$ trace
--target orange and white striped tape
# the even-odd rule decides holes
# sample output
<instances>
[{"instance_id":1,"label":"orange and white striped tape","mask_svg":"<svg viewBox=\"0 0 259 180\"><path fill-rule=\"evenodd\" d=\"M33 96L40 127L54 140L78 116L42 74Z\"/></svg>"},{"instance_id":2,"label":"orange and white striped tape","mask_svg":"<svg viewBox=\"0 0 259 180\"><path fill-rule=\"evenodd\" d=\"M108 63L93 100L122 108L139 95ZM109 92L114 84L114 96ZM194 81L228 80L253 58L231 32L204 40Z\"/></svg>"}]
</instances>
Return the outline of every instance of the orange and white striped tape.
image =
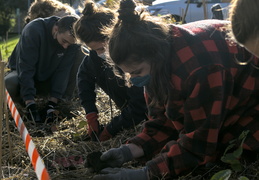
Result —
<instances>
[{"instance_id":1,"label":"orange and white striped tape","mask_svg":"<svg viewBox=\"0 0 259 180\"><path fill-rule=\"evenodd\" d=\"M15 121L15 123L25 144L26 150L29 155L29 156L35 172L39 180L50 180L50 177L48 172L46 168L45 167L44 163L40 156L38 152L26 127L20 115L7 90L6 89L7 102L13 118Z\"/></svg>"}]
</instances>

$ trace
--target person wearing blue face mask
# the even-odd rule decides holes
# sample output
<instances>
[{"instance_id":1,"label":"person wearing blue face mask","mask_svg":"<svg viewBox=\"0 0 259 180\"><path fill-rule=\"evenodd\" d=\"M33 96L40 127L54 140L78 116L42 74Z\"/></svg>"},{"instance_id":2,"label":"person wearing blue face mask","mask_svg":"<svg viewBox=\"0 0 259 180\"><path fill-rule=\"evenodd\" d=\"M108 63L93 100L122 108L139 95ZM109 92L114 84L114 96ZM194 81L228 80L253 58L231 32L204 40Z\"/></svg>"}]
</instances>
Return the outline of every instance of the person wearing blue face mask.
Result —
<instances>
[{"instance_id":1,"label":"person wearing blue face mask","mask_svg":"<svg viewBox=\"0 0 259 180\"><path fill-rule=\"evenodd\" d=\"M231 141L236 143L231 143L231 152L241 149L248 154L259 155L259 77L258 32L258 28L252 29L246 22L258 24L254 16L258 16L258 0L236 0L242 13L233 12L233 15L238 15L233 21L237 40L244 43L245 48L234 41L230 41L226 27L230 26L230 21L206 20L189 23L182 25L168 24L144 12L137 12L134 0L121 0L116 24L103 30L108 35L109 63L115 67L121 69L125 75L125 80L139 86L145 85L145 96L148 108L148 116L149 120L144 123L142 132L131 138L124 144L103 153L99 158L106 167L93 177L93 180L116 180L120 179L131 180L176 179L180 176L191 173L197 167L219 162L226 149ZM123 168L124 163L134 160L142 162L147 161L143 168ZM242 10L249 10L253 9L255 14L246 20ZM241 143L237 137L247 134ZM248 8L249 4L255 8ZM242 153L240 158L245 158Z\"/></svg>"},{"instance_id":2,"label":"person wearing blue face mask","mask_svg":"<svg viewBox=\"0 0 259 180\"><path fill-rule=\"evenodd\" d=\"M79 97L86 114L86 118L88 125L88 133L93 141L105 141L111 138L121 131L121 130L131 128L143 121L147 119L146 114L147 110L144 98L144 92L143 87L135 87L129 88L125 85L125 81L114 74L112 67L109 66L106 61L106 56L104 47L106 41L107 35L101 33L102 26L110 25L116 18L117 14L110 9L100 7L99 9L92 0L85 3L85 7L79 20L75 24L74 28L76 37L90 50L89 54L85 57L79 68L77 79L77 83L79 92ZM101 125L98 115L98 109L96 106L96 85L102 89L114 102L121 111L120 115L111 118L111 121L106 125Z\"/></svg>"},{"instance_id":3,"label":"person wearing blue face mask","mask_svg":"<svg viewBox=\"0 0 259 180\"><path fill-rule=\"evenodd\" d=\"M148 75L147 75L140 77L136 77L130 78L131 83L136 86L138 87L142 87L148 84L150 80L151 77L149 73Z\"/></svg>"}]
</instances>

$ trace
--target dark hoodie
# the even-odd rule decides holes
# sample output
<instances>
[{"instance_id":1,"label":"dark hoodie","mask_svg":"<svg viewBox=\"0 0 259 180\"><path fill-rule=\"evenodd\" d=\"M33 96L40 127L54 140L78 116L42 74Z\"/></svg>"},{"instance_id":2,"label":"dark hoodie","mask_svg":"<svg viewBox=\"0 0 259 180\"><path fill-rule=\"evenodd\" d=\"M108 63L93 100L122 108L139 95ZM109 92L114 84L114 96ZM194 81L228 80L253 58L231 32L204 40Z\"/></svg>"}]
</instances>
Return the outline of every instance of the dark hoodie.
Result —
<instances>
[{"instance_id":1,"label":"dark hoodie","mask_svg":"<svg viewBox=\"0 0 259 180\"><path fill-rule=\"evenodd\" d=\"M55 24L60 18L55 16L47 18L38 18L26 25L23 31L19 41L17 45L10 58L9 65L10 70L17 70L19 81L21 88L21 95L24 101L31 99L33 99L36 93L36 90L34 86L34 81L40 81L38 82L49 80L51 84L50 96L58 98L62 97L66 89L71 68L74 62L73 59L77 51L77 45L71 45L65 50L53 37L52 33L52 29Z\"/></svg>"},{"instance_id":2,"label":"dark hoodie","mask_svg":"<svg viewBox=\"0 0 259 180\"><path fill-rule=\"evenodd\" d=\"M84 108L86 113L95 112L99 113L95 104L96 102L96 96L95 89L96 85L97 85L104 90L106 94L110 97L121 110L121 114L113 118L107 126L107 130L111 135L115 135L120 131L125 128L130 128L139 123L147 118L146 116L147 110L145 101L144 96L144 92L143 88L136 87L134 86L130 88L126 87L124 80L121 79L115 76L111 67L108 66L102 58L98 57L96 51L90 51L90 55L85 57L85 58L80 66L78 74L78 82L79 95L81 103Z\"/></svg>"}]
</instances>

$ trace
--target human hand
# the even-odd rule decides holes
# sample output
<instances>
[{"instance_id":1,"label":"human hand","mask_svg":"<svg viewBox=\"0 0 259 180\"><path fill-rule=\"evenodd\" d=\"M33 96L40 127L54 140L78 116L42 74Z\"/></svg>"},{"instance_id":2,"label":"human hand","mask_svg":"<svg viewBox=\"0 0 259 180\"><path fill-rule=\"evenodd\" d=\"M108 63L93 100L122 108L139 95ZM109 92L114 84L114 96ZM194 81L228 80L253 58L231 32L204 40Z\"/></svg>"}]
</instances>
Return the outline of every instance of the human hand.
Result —
<instances>
[{"instance_id":1,"label":"human hand","mask_svg":"<svg viewBox=\"0 0 259 180\"><path fill-rule=\"evenodd\" d=\"M41 119L39 113L37 109L36 103L35 102L31 102L26 105L27 115L28 120L35 121L37 123L41 122Z\"/></svg>"},{"instance_id":2,"label":"human hand","mask_svg":"<svg viewBox=\"0 0 259 180\"><path fill-rule=\"evenodd\" d=\"M116 168L106 168L102 170L101 170L100 174L94 176L93 179L94 180L130 180L134 179L135 180L149 180L147 167L145 167L141 169L134 169Z\"/></svg>"},{"instance_id":3,"label":"human hand","mask_svg":"<svg viewBox=\"0 0 259 180\"><path fill-rule=\"evenodd\" d=\"M91 138L93 141L97 141L97 140L99 133L100 129L99 125L99 121L97 120L98 118L98 114L95 112L90 112L92 113L88 113L86 116L87 121L88 125L88 134Z\"/></svg>"},{"instance_id":4,"label":"human hand","mask_svg":"<svg viewBox=\"0 0 259 180\"><path fill-rule=\"evenodd\" d=\"M58 104L54 102L50 101L49 101L45 109L46 111L46 121L48 122L52 122L58 117L59 111L57 110L58 108Z\"/></svg>"},{"instance_id":5,"label":"human hand","mask_svg":"<svg viewBox=\"0 0 259 180\"><path fill-rule=\"evenodd\" d=\"M113 148L105 152L101 155L100 160L105 162L107 165L107 167L121 167L124 163L132 160L133 158L132 154L130 150L126 145L122 145L121 147L117 148Z\"/></svg>"}]
</instances>

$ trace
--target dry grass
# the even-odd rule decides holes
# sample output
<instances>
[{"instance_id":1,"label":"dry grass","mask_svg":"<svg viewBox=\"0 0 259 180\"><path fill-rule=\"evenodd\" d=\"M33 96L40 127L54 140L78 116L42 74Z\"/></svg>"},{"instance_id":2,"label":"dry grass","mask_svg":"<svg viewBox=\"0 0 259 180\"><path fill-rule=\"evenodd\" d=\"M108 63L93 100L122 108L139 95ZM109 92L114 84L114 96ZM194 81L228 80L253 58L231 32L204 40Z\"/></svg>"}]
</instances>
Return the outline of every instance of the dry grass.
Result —
<instances>
[{"instance_id":1,"label":"dry grass","mask_svg":"<svg viewBox=\"0 0 259 180\"><path fill-rule=\"evenodd\" d=\"M36 125L32 123L25 122L27 128L32 137L35 144L47 168L50 175L53 180L91 180L94 174L88 171L88 169L84 166L84 162L77 165L64 168L55 163L55 160L63 157L76 156L81 157L84 161L88 154L94 151L105 151L111 148L118 147L122 144L129 138L141 131L141 125L139 125L133 129L124 131L112 139L105 142L92 142L87 139L86 129L85 127L81 128L78 127L81 121L85 121L84 112L80 106L78 99L75 99L60 108L63 110L64 115L66 115L70 118L64 118L60 121L53 124L56 126L44 125ZM32 180L37 179L24 145L19 133L12 119L10 119L10 129L12 141L12 153L10 153L7 138L7 133L6 126L4 126L3 142L2 149L3 153L2 160L3 167L2 169L3 175L2 180L12 180ZM223 169L230 168L226 165L218 163L209 167L201 167L184 176L177 179L182 180L192 180L209 179L215 173ZM104 123L109 121L111 117L111 108L115 116L119 111L113 103L112 109L110 106L110 99L100 90L98 90L98 99L97 104L100 111L100 120ZM259 167L258 169L259 162L248 163L244 160L244 171L240 173L235 173L230 179L238 179L238 177L242 175L247 177L251 180L254 179L258 179ZM132 162L125 165L125 167L136 168L142 165L136 162ZM53 127L55 127L56 131L52 132Z\"/></svg>"},{"instance_id":2,"label":"dry grass","mask_svg":"<svg viewBox=\"0 0 259 180\"><path fill-rule=\"evenodd\" d=\"M64 168L55 163L56 160L62 157L79 156L84 160L88 154L94 151L105 151L113 147L118 147L130 137L140 131L140 127L135 129L128 130L121 133L112 139L105 142L91 142L87 136L86 127L78 128L81 121L85 121L84 112L79 103L78 99L75 99L71 102L61 105L63 116L66 115L71 118L63 118L61 121L55 122L51 125L45 124L40 125L29 122L24 122L29 132L32 137L33 141L45 164L52 179L58 179L56 180L66 179L70 180L75 179L92 179L93 173L88 172L88 168L84 167L84 163ZM37 179L36 175L31 165L31 163L23 142L12 118L10 118L10 127L12 142L12 153L10 153L7 138L7 134L6 125L4 129L2 150L3 152L2 160L3 168L3 175L2 179L6 180L9 179ZM99 116L103 124L109 121L111 116L110 99L100 90L97 91L98 97L97 105L100 110ZM112 110L114 115L118 114L119 110L115 106L112 101ZM37 100L40 107L44 105L45 101L41 100ZM20 113L24 120L25 119L23 110ZM54 132L52 131L53 127L56 128Z\"/></svg>"}]
</instances>

